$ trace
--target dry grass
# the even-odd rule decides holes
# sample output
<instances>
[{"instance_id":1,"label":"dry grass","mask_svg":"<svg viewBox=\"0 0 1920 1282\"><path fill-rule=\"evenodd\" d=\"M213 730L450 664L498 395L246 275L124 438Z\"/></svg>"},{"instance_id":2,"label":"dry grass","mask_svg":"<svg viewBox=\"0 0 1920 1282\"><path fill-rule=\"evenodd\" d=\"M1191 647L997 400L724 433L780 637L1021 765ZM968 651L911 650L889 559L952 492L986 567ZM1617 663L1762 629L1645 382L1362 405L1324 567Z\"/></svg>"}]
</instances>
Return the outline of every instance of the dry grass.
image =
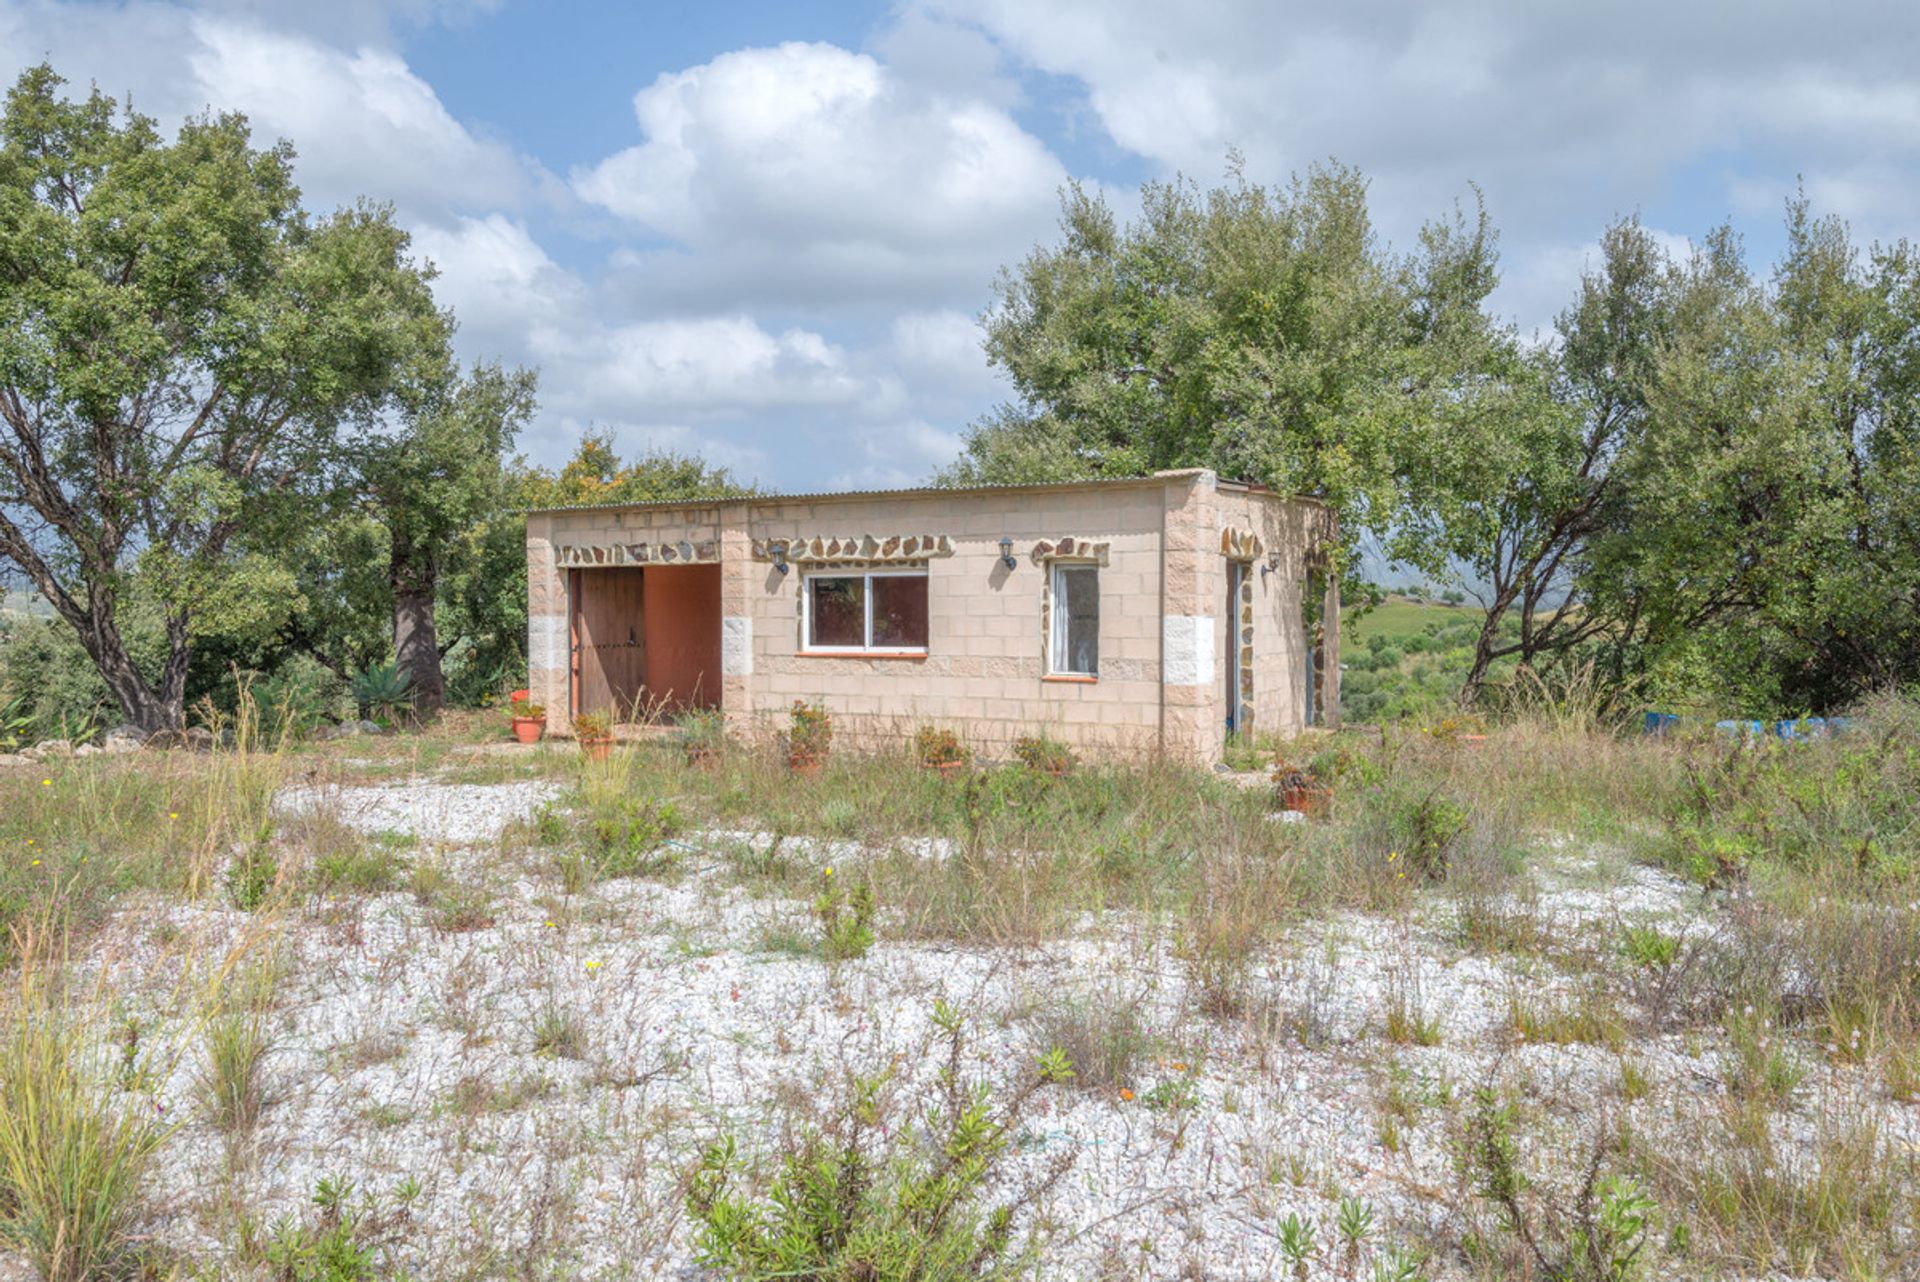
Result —
<instances>
[{"instance_id":1,"label":"dry grass","mask_svg":"<svg viewBox=\"0 0 1920 1282\"><path fill-rule=\"evenodd\" d=\"M1554 1081L1519 1066L1599 1060L1606 1086L1570 1102L1612 1118L1599 1178L1635 1179L1660 1208L1631 1277L1787 1271L1890 1279L1915 1266L1916 1169L1896 1109L1920 1091L1920 837L1910 819L1920 765L1911 706L1881 704L1867 738L1788 748L1618 736L1547 703L1474 745L1403 728L1284 747L1337 777L1333 822L1277 825L1265 791L1170 767L1088 767L1064 779L988 762L949 780L892 757L837 753L817 777L795 776L769 745L735 745L711 769L693 769L668 745L625 746L601 766L556 749L495 760L464 752L478 735L466 722L429 735L352 745L374 765L341 766L342 747L264 743L242 723L234 751L75 760L0 778L0 843L0 909L17 926L61 903L83 944L132 896L215 907L249 857L272 861L250 920L258 942L324 929L345 948L382 913L403 915L455 960L418 986L428 1028L475 1062L430 1097L357 1104L364 1126L398 1137L446 1119L452 1153L536 1141L547 1158L595 1143L592 1134L546 1130L551 1100L575 1082L628 1084L618 1125L670 1134L690 1120L646 1098L647 1085L685 1050L624 1047L615 1008L543 980L542 1000L499 999L500 969L536 970L531 951L494 949L522 902L514 877L534 877L553 936L619 927L653 884L738 897L706 918L651 923L689 956L735 962L724 929L744 901L770 921L805 921L825 864L872 893L875 943L820 971L829 999L858 1010L875 960L908 943L1001 954L1016 967L1069 940L1135 949L1138 969L1108 989L1049 992L1019 1017L1034 1056L1062 1050L1083 1103L1135 1103L1152 1134L1181 1145L1246 1088L1204 1091L1191 1061L1231 1053L1259 1091L1291 1082L1303 1063L1372 1069L1375 1138L1437 1206L1432 1223L1398 1225L1454 1277L1540 1274L1522 1237L1464 1174L1443 1196L1413 1163L1471 1133L1471 1107L1435 1084L1432 1061L1501 1065L1512 1143L1570 1214L1585 1173L1568 1141L1599 1142L1573 1121ZM140 1042L107 995L71 995L43 952L13 954L22 987L0 1054L0 1165L12 1244L62 1279L124 1264L155 1148L166 1136L114 1091L116 1047ZM532 815L495 856L468 857L359 833L321 806L296 817L273 813L272 792L286 780L380 779L424 771L462 781L551 776L571 790L549 822ZM234 1138L276 1129L274 982L229 961L221 994L187 1024L211 1124ZM1633 860L1700 877L1683 926L1548 908L1554 876L1592 876L1597 900ZM564 1258L570 1192L558 1186L516 1243L495 1226L462 1248L462 1259ZM1368 957L1380 985L1363 1021L1333 1007L1347 961L1336 924L1357 921L1389 942ZM1456 965L1504 977L1485 1034L1432 997ZM373 1079L408 1056L406 1039L333 1036L340 1073ZM647 1206L632 1218L671 1238L679 1207ZM1147 1016L1149 992L1179 1013L1177 1032ZM811 925L793 957L820 965ZM1589 849L1606 857L1581 873L1566 856ZM1687 1093L1696 1078L1714 1084L1710 1105ZM1688 1072L1659 1056L1689 1047ZM708 840L711 830L777 835Z\"/></svg>"}]
</instances>

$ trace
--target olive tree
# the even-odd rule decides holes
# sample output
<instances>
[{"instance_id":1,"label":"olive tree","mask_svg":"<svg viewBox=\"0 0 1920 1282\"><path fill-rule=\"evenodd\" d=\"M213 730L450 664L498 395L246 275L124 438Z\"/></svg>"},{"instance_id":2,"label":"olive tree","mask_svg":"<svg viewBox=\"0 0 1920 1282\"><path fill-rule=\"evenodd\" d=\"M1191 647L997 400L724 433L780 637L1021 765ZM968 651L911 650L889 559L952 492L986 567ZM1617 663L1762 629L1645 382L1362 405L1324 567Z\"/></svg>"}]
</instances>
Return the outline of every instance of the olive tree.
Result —
<instances>
[{"instance_id":1,"label":"olive tree","mask_svg":"<svg viewBox=\"0 0 1920 1282\"><path fill-rule=\"evenodd\" d=\"M189 654L208 602L220 599L236 569L238 548L270 546L274 528L295 529L348 424L374 421L418 366L440 367L449 329L388 210L362 206L315 218L302 209L288 144L255 148L243 116L212 114L188 120L169 141L153 121L93 91L79 101L62 97L62 80L46 65L27 70L8 94L0 127L0 565L11 565L73 630L130 722L149 731L182 726ZM157 671L137 665L123 636L121 607L136 580L158 601L166 643Z\"/></svg>"}]
</instances>

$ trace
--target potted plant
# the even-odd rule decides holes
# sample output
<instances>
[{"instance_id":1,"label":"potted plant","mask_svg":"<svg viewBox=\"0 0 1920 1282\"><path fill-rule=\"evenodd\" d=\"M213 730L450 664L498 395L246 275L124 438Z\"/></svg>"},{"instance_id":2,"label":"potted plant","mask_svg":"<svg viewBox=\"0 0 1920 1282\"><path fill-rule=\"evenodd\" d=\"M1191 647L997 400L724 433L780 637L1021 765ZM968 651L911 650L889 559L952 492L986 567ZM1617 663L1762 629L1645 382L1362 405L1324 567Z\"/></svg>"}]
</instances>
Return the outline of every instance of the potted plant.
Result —
<instances>
[{"instance_id":1,"label":"potted plant","mask_svg":"<svg viewBox=\"0 0 1920 1282\"><path fill-rule=\"evenodd\" d=\"M1318 778L1312 768L1291 765L1282 758L1277 760L1271 777L1279 793L1281 810L1300 813L1310 818L1325 818L1331 810L1332 789Z\"/></svg>"},{"instance_id":2,"label":"potted plant","mask_svg":"<svg viewBox=\"0 0 1920 1282\"><path fill-rule=\"evenodd\" d=\"M923 768L949 777L962 771L967 764L968 754L954 731L924 725L916 733L914 744L916 757Z\"/></svg>"},{"instance_id":3,"label":"potted plant","mask_svg":"<svg viewBox=\"0 0 1920 1282\"><path fill-rule=\"evenodd\" d=\"M582 713L574 718L575 736L587 758L595 762L607 760L614 742L610 719L605 713Z\"/></svg>"},{"instance_id":4,"label":"potted plant","mask_svg":"<svg viewBox=\"0 0 1920 1282\"><path fill-rule=\"evenodd\" d=\"M723 716L718 709L692 709L679 717L677 737L689 766L700 768L712 767L718 761L725 744L725 725Z\"/></svg>"},{"instance_id":5,"label":"potted plant","mask_svg":"<svg viewBox=\"0 0 1920 1282\"><path fill-rule=\"evenodd\" d=\"M1075 755L1068 746L1047 736L1023 736L1015 741L1013 748L1015 757L1031 770L1056 778L1070 774L1077 762Z\"/></svg>"},{"instance_id":6,"label":"potted plant","mask_svg":"<svg viewBox=\"0 0 1920 1282\"><path fill-rule=\"evenodd\" d=\"M824 707L796 700L790 710L790 726L788 734L789 765L792 769L806 773L817 772L829 751L832 735L832 720Z\"/></svg>"},{"instance_id":7,"label":"potted plant","mask_svg":"<svg viewBox=\"0 0 1920 1282\"><path fill-rule=\"evenodd\" d=\"M515 699L512 704L511 723L514 736L518 742L529 745L538 742L543 736L546 725L546 710L525 697Z\"/></svg>"}]
</instances>

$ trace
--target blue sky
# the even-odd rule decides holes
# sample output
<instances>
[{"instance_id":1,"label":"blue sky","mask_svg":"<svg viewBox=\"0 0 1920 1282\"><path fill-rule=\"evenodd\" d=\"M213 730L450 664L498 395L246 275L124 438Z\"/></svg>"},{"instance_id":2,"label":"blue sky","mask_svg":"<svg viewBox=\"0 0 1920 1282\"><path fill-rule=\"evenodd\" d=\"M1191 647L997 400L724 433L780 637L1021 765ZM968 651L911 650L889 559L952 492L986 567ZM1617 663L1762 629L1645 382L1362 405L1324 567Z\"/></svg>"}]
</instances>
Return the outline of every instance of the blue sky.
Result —
<instances>
[{"instance_id":1,"label":"blue sky","mask_svg":"<svg viewBox=\"0 0 1920 1282\"><path fill-rule=\"evenodd\" d=\"M1499 310L1530 333L1551 324L1610 218L1635 211L1676 246L1732 217L1761 261L1777 248L1781 203L1801 180L1820 210L1849 217L1863 238L1905 236L1920 214L1920 27L1911 4L1629 0L1585 7L1520 0L1294 3L1289 0L902 0L898 3L520 3L515 0L217 0L202 4L0 1L0 55L10 72L46 57L78 87L91 82L170 122L207 106L245 110L261 135L293 140L310 205L323 208L362 195L393 202L442 274L437 290L461 317L463 353L540 367L543 410L522 444L538 460L559 461L588 426L611 429L624 447L694 450L775 488L912 483L952 456L965 425L1007 393L980 354L976 322L995 271L1052 234L1059 187L1071 178L1100 188L1124 211L1141 180L1181 172L1211 183L1237 147L1254 179L1274 180L1330 154L1368 173L1381 234L1399 246L1478 184L1503 235Z\"/></svg>"}]
</instances>

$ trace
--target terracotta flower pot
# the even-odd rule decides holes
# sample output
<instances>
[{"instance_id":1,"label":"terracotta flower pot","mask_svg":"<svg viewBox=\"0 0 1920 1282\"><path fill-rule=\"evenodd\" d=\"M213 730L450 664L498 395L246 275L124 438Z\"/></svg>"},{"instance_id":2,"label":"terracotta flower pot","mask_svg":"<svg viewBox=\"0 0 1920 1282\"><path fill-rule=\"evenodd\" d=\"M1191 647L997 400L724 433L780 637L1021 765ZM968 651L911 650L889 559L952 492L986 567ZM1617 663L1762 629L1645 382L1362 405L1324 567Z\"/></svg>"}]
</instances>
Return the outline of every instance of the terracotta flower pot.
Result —
<instances>
[{"instance_id":1,"label":"terracotta flower pot","mask_svg":"<svg viewBox=\"0 0 1920 1282\"><path fill-rule=\"evenodd\" d=\"M544 734L546 719L542 717L516 717L511 718L512 731L515 738L519 743L528 745L538 742Z\"/></svg>"},{"instance_id":2,"label":"terracotta flower pot","mask_svg":"<svg viewBox=\"0 0 1920 1282\"><path fill-rule=\"evenodd\" d=\"M1332 791L1328 788L1311 786L1285 787L1280 798L1282 810L1298 812L1312 818L1325 818L1331 809Z\"/></svg>"},{"instance_id":3,"label":"terracotta flower pot","mask_svg":"<svg viewBox=\"0 0 1920 1282\"><path fill-rule=\"evenodd\" d=\"M580 746L584 754L589 760L597 762L606 761L614 745L614 739L610 737L605 738L585 739L579 740Z\"/></svg>"}]
</instances>

